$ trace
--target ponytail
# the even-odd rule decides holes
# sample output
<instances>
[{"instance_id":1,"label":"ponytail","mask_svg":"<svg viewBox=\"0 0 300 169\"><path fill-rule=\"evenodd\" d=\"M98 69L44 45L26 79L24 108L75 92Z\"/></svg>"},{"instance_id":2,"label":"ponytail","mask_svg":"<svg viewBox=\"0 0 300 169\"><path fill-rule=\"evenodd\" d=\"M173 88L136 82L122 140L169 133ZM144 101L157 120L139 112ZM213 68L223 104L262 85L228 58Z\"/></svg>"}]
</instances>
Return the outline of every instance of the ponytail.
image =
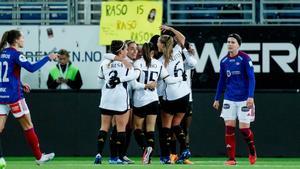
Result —
<instances>
[{"instance_id":1,"label":"ponytail","mask_svg":"<svg viewBox=\"0 0 300 169\"><path fill-rule=\"evenodd\" d=\"M3 35L0 42L0 51L1 51L6 47L7 43L8 31L6 31Z\"/></svg>"},{"instance_id":2,"label":"ponytail","mask_svg":"<svg viewBox=\"0 0 300 169\"><path fill-rule=\"evenodd\" d=\"M3 34L0 44L0 50L3 50L6 46L8 42L9 45L13 45L17 39L21 37L22 35L20 31L18 30L9 30L11 31L7 31Z\"/></svg>"},{"instance_id":3,"label":"ponytail","mask_svg":"<svg viewBox=\"0 0 300 169\"><path fill-rule=\"evenodd\" d=\"M144 43L142 47L142 54L144 59L146 63L147 68L149 68L151 64L151 59L152 59L151 55L151 51L154 51L154 45L150 42L148 43Z\"/></svg>"},{"instance_id":4,"label":"ponytail","mask_svg":"<svg viewBox=\"0 0 300 169\"><path fill-rule=\"evenodd\" d=\"M162 35L160 38L160 42L164 44L163 51L163 53L165 61L164 67L165 66L166 68L169 63L172 56L173 48L173 46L174 42L172 37L168 35Z\"/></svg>"}]
</instances>

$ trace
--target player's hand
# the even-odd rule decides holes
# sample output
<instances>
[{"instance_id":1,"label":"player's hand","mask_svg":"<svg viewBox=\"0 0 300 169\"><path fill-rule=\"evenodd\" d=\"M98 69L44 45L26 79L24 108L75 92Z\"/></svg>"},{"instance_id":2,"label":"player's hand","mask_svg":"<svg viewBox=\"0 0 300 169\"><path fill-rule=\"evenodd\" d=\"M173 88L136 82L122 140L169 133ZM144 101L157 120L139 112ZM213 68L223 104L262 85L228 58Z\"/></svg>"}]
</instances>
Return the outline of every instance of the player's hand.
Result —
<instances>
[{"instance_id":1,"label":"player's hand","mask_svg":"<svg viewBox=\"0 0 300 169\"><path fill-rule=\"evenodd\" d=\"M30 93L31 88L29 84L25 83L24 85L23 83L23 91L27 93Z\"/></svg>"},{"instance_id":2,"label":"player's hand","mask_svg":"<svg viewBox=\"0 0 300 169\"><path fill-rule=\"evenodd\" d=\"M58 58L58 54L50 53L52 54L50 54L47 56L51 59L49 60L54 60Z\"/></svg>"},{"instance_id":3,"label":"player's hand","mask_svg":"<svg viewBox=\"0 0 300 169\"><path fill-rule=\"evenodd\" d=\"M252 98L248 98L246 102L246 104L249 109L253 108L254 104L254 99Z\"/></svg>"},{"instance_id":4,"label":"player's hand","mask_svg":"<svg viewBox=\"0 0 300 169\"><path fill-rule=\"evenodd\" d=\"M213 106L217 111L219 108L219 101L217 100L215 100L213 104Z\"/></svg>"},{"instance_id":5,"label":"player's hand","mask_svg":"<svg viewBox=\"0 0 300 169\"><path fill-rule=\"evenodd\" d=\"M59 77L57 80L56 78L56 82L60 84L63 83L64 78L63 77Z\"/></svg>"},{"instance_id":6,"label":"player's hand","mask_svg":"<svg viewBox=\"0 0 300 169\"><path fill-rule=\"evenodd\" d=\"M161 32L172 31L172 27L166 26L168 25L163 25L159 28L163 31Z\"/></svg>"},{"instance_id":7,"label":"player's hand","mask_svg":"<svg viewBox=\"0 0 300 169\"><path fill-rule=\"evenodd\" d=\"M63 83L67 83L68 81L68 79L64 79L63 77L62 82Z\"/></svg>"},{"instance_id":8,"label":"player's hand","mask_svg":"<svg viewBox=\"0 0 300 169\"><path fill-rule=\"evenodd\" d=\"M111 86L113 88L120 83L121 83L120 80L120 79L121 78L117 77L114 76L110 78L108 83L110 87Z\"/></svg>"},{"instance_id":9,"label":"player's hand","mask_svg":"<svg viewBox=\"0 0 300 169\"><path fill-rule=\"evenodd\" d=\"M146 90L147 89L154 90L156 88L157 84L157 82L155 81L150 81L149 83L145 85Z\"/></svg>"},{"instance_id":10,"label":"player's hand","mask_svg":"<svg viewBox=\"0 0 300 169\"><path fill-rule=\"evenodd\" d=\"M121 62L125 65L125 67L129 69L132 68L132 64L126 60L123 59Z\"/></svg>"}]
</instances>

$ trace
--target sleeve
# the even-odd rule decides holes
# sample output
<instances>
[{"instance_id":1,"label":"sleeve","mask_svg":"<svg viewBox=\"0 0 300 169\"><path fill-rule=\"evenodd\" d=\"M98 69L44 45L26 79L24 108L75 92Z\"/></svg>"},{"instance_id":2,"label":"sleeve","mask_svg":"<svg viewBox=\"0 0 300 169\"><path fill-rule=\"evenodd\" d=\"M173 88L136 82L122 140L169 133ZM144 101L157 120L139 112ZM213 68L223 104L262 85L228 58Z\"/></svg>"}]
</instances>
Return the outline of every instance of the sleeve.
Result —
<instances>
[{"instance_id":1,"label":"sleeve","mask_svg":"<svg viewBox=\"0 0 300 169\"><path fill-rule=\"evenodd\" d=\"M131 83L130 84L134 90L144 89L145 88L145 84L135 81L137 80L133 80L129 82Z\"/></svg>"},{"instance_id":2,"label":"sleeve","mask_svg":"<svg viewBox=\"0 0 300 169\"><path fill-rule=\"evenodd\" d=\"M125 82L137 79L139 75L140 72L138 71L134 71L134 69L132 68L128 69L127 68L128 73L126 73L126 76L118 77L120 78L120 82Z\"/></svg>"},{"instance_id":3,"label":"sleeve","mask_svg":"<svg viewBox=\"0 0 300 169\"><path fill-rule=\"evenodd\" d=\"M161 66L160 77L160 79L164 81L165 83L169 84L173 84L183 80L183 77L182 76L178 77L174 77L169 75L169 74L164 66Z\"/></svg>"},{"instance_id":4,"label":"sleeve","mask_svg":"<svg viewBox=\"0 0 300 169\"><path fill-rule=\"evenodd\" d=\"M136 61L135 61L133 65L135 74L136 74L136 78L134 79L136 79L140 76L142 69L141 70L141 65L139 60L138 60Z\"/></svg>"},{"instance_id":5,"label":"sleeve","mask_svg":"<svg viewBox=\"0 0 300 169\"><path fill-rule=\"evenodd\" d=\"M169 74L165 67L161 65L160 72L160 76L158 77L162 80L168 77L169 75Z\"/></svg>"},{"instance_id":6,"label":"sleeve","mask_svg":"<svg viewBox=\"0 0 300 169\"><path fill-rule=\"evenodd\" d=\"M225 87L226 74L222 64L222 61L220 64L220 75L219 79L216 93L215 98L215 100L219 101L222 93Z\"/></svg>"},{"instance_id":7,"label":"sleeve","mask_svg":"<svg viewBox=\"0 0 300 169\"><path fill-rule=\"evenodd\" d=\"M104 58L110 60L114 60L116 55L115 55L111 53L106 53L105 55L104 53Z\"/></svg>"},{"instance_id":8,"label":"sleeve","mask_svg":"<svg viewBox=\"0 0 300 169\"><path fill-rule=\"evenodd\" d=\"M50 59L48 55L44 57L40 60L35 63L31 64L24 55L20 54L16 59L15 57L15 60L17 64L25 69L30 72L34 72L41 68L41 67L47 63Z\"/></svg>"},{"instance_id":9,"label":"sleeve","mask_svg":"<svg viewBox=\"0 0 300 169\"><path fill-rule=\"evenodd\" d=\"M81 88L82 84L82 80L81 75L79 70L78 69L76 76L75 75L75 79L74 81L69 79L68 78L67 85L70 86L70 88L78 90Z\"/></svg>"},{"instance_id":10,"label":"sleeve","mask_svg":"<svg viewBox=\"0 0 300 169\"><path fill-rule=\"evenodd\" d=\"M173 84L179 82L183 80L183 77L181 76L179 77L167 76L164 80L165 83L169 84Z\"/></svg>"},{"instance_id":11,"label":"sleeve","mask_svg":"<svg viewBox=\"0 0 300 169\"><path fill-rule=\"evenodd\" d=\"M176 46L175 44L175 48L174 46L173 50L175 54L178 53L182 54L182 50L181 46L177 44Z\"/></svg>"},{"instance_id":12,"label":"sleeve","mask_svg":"<svg viewBox=\"0 0 300 169\"><path fill-rule=\"evenodd\" d=\"M47 83L48 89L56 89L58 87L59 83L56 82L56 79L55 81L49 72Z\"/></svg>"},{"instance_id":13,"label":"sleeve","mask_svg":"<svg viewBox=\"0 0 300 169\"><path fill-rule=\"evenodd\" d=\"M103 79L98 79L99 88L102 89L103 88L105 84L105 80Z\"/></svg>"},{"instance_id":14,"label":"sleeve","mask_svg":"<svg viewBox=\"0 0 300 169\"><path fill-rule=\"evenodd\" d=\"M98 82L100 89L102 89L105 83L105 78L104 77L102 64L99 69L97 77L98 81Z\"/></svg>"},{"instance_id":15,"label":"sleeve","mask_svg":"<svg viewBox=\"0 0 300 169\"><path fill-rule=\"evenodd\" d=\"M197 63L197 60L186 50L188 49L183 49L183 53L186 58L184 62L184 68L185 70L194 69Z\"/></svg>"},{"instance_id":16,"label":"sleeve","mask_svg":"<svg viewBox=\"0 0 300 169\"><path fill-rule=\"evenodd\" d=\"M248 77L248 81L249 85L248 90L248 96L249 98L253 98L254 97L255 83L256 83L255 78L254 69L253 64L250 58L249 56L249 58L244 60L246 60L246 63L244 63L246 68L246 72Z\"/></svg>"}]
</instances>

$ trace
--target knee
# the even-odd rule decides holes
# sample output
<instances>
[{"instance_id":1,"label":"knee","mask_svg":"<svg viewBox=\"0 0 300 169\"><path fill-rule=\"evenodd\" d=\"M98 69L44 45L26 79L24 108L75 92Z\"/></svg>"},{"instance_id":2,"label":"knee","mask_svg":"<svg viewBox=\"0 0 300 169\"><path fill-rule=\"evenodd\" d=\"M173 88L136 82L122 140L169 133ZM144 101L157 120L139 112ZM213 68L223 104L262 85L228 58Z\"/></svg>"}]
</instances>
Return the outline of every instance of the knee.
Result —
<instances>
[{"instance_id":1,"label":"knee","mask_svg":"<svg viewBox=\"0 0 300 169\"><path fill-rule=\"evenodd\" d=\"M232 127L236 127L236 121L234 120L227 120L229 121L225 121L225 125L228 126Z\"/></svg>"}]
</instances>

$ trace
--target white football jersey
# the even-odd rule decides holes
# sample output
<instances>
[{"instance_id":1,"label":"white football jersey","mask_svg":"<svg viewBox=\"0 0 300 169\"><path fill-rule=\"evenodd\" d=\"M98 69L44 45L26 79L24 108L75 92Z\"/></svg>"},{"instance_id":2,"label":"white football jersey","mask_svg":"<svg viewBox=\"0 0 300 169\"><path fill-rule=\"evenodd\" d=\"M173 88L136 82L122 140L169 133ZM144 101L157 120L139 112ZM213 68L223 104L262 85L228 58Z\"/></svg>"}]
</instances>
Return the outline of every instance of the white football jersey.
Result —
<instances>
[{"instance_id":1,"label":"white football jersey","mask_svg":"<svg viewBox=\"0 0 300 169\"><path fill-rule=\"evenodd\" d=\"M157 83L157 93L159 97L164 95L165 90L166 86L165 82L162 80L158 80ZM163 63L163 56L162 56L157 60L161 63Z\"/></svg>"},{"instance_id":2,"label":"white football jersey","mask_svg":"<svg viewBox=\"0 0 300 169\"><path fill-rule=\"evenodd\" d=\"M187 81L188 85L190 88L191 89L191 69L187 69L189 70L185 70L187 71L185 72L187 76ZM192 96L192 91L191 91L189 97L189 102L192 102L193 101Z\"/></svg>"},{"instance_id":3,"label":"white football jersey","mask_svg":"<svg viewBox=\"0 0 300 169\"><path fill-rule=\"evenodd\" d=\"M181 81L174 84L166 84L165 93L164 91L163 99L166 100L175 100L181 98L185 96L191 92L191 90L187 82L188 81ZM178 77L183 75L184 71L184 63L182 57L182 50L180 46L178 45L176 45L173 49L172 57L169 62L169 63L166 68L170 76ZM164 56L162 59L162 63L164 66L165 61Z\"/></svg>"},{"instance_id":4,"label":"white football jersey","mask_svg":"<svg viewBox=\"0 0 300 169\"><path fill-rule=\"evenodd\" d=\"M155 59L151 59L151 64L149 68L146 65L146 61L142 58L137 60L134 64L134 68L139 70L141 72L139 78L136 80L141 83L147 84L151 81L156 81L156 82L161 79L163 79L169 76L168 72L167 71L163 66L161 62ZM158 101L158 98L157 89L152 90L146 89L148 90L140 89L139 90L135 90L133 94L133 103L135 107L141 107L155 101Z\"/></svg>"},{"instance_id":5,"label":"white football jersey","mask_svg":"<svg viewBox=\"0 0 300 169\"><path fill-rule=\"evenodd\" d=\"M116 111L125 111L130 108L129 107L129 95L128 90L129 86L127 81L125 80L126 81L120 83L115 86L110 86L108 83L110 78L114 76L117 77L124 79L125 76L125 78L133 75L134 77L134 72L133 68L129 69L126 68L121 62L117 61L113 61L105 59L102 63L101 62L100 69L98 75L98 77L104 79L105 83L102 85L104 85L101 90L102 92L100 104L100 108Z\"/></svg>"},{"instance_id":6,"label":"white football jersey","mask_svg":"<svg viewBox=\"0 0 300 169\"><path fill-rule=\"evenodd\" d=\"M187 49L183 49L183 53L186 59L184 61L184 67L187 77L187 81L188 85L191 89L192 86L191 85L192 82L191 81L192 76L191 78L191 70L194 69L197 63L197 61L193 56L193 55L188 52ZM193 101L192 96L192 92L191 90L189 98L189 102L192 102Z\"/></svg>"}]
</instances>

